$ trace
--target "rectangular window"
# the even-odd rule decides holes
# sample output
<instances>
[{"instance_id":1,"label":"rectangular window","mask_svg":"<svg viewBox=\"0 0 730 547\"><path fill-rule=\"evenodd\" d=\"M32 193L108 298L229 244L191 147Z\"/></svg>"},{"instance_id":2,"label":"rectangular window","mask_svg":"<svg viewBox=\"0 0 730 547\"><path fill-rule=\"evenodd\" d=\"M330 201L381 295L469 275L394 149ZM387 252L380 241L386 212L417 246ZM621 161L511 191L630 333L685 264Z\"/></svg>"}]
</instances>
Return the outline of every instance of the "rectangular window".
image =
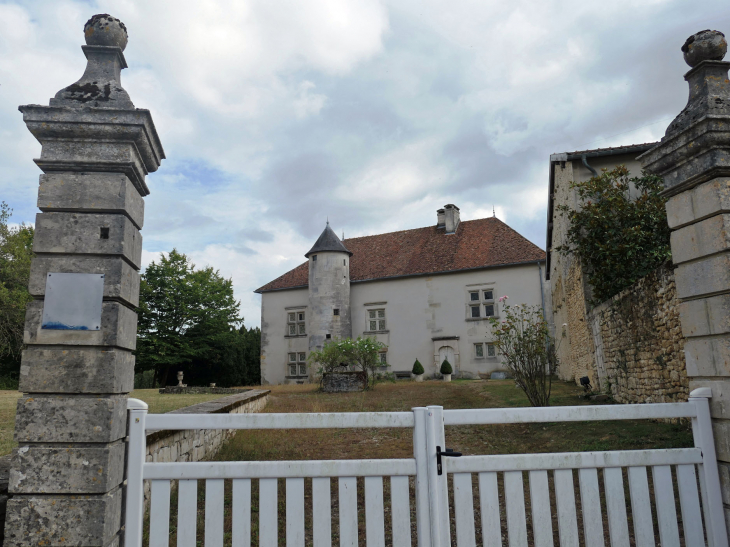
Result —
<instances>
[{"instance_id":1,"label":"rectangular window","mask_svg":"<svg viewBox=\"0 0 730 547\"><path fill-rule=\"evenodd\" d=\"M472 290L467 290L467 298L466 302L467 306L466 317L467 320L494 317L498 316L498 307L494 297L496 292L493 287L488 289ZM482 305L484 308L484 315L481 311Z\"/></svg>"},{"instance_id":2,"label":"rectangular window","mask_svg":"<svg viewBox=\"0 0 730 547\"><path fill-rule=\"evenodd\" d=\"M376 331L377 329L377 321L372 320L370 321L369 322L369 330L372 331Z\"/></svg>"},{"instance_id":3,"label":"rectangular window","mask_svg":"<svg viewBox=\"0 0 730 547\"><path fill-rule=\"evenodd\" d=\"M484 353L483 344L481 343L476 343L478 344L474 344L475 352L475 357L480 358L484 357Z\"/></svg>"},{"instance_id":4,"label":"rectangular window","mask_svg":"<svg viewBox=\"0 0 730 547\"><path fill-rule=\"evenodd\" d=\"M483 291L484 295L484 300L487 301L494 300L493 291L494 290L487 290Z\"/></svg>"},{"instance_id":5,"label":"rectangular window","mask_svg":"<svg viewBox=\"0 0 730 547\"><path fill-rule=\"evenodd\" d=\"M373 310L368 310L368 330L374 332L381 331L385 331L387 327L386 322L386 314L385 309L377 309Z\"/></svg>"},{"instance_id":6,"label":"rectangular window","mask_svg":"<svg viewBox=\"0 0 730 547\"><path fill-rule=\"evenodd\" d=\"M312 257L312 261L317 261L317 255L313 255Z\"/></svg>"},{"instance_id":7,"label":"rectangular window","mask_svg":"<svg viewBox=\"0 0 730 547\"><path fill-rule=\"evenodd\" d=\"M290 336L305 335L306 331L305 312L301 311L302 312L287 312L287 335Z\"/></svg>"},{"instance_id":8,"label":"rectangular window","mask_svg":"<svg viewBox=\"0 0 730 547\"><path fill-rule=\"evenodd\" d=\"M494 316L494 304L488 304L484 306L485 310L485 317L490 317Z\"/></svg>"},{"instance_id":9,"label":"rectangular window","mask_svg":"<svg viewBox=\"0 0 730 547\"><path fill-rule=\"evenodd\" d=\"M333 310L333 314L336 316L339 316L340 314L340 310L336 308Z\"/></svg>"},{"instance_id":10,"label":"rectangular window","mask_svg":"<svg viewBox=\"0 0 730 547\"><path fill-rule=\"evenodd\" d=\"M296 353L289 353L289 361L291 362L295 362L297 361L297 357Z\"/></svg>"},{"instance_id":11,"label":"rectangular window","mask_svg":"<svg viewBox=\"0 0 730 547\"><path fill-rule=\"evenodd\" d=\"M474 291L469 293L470 295L470 300L473 301L479 301L479 293L478 291Z\"/></svg>"},{"instance_id":12,"label":"rectangular window","mask_svg":"<svg viewBox=\"0 0 730 547\"><path fill-rule=\"evenodd\" d=\"M490 357L495 357L496 353L495 346L494 344L487 344L487 355Z\"/></svg>"},{"instance_id":13,"label":"rectangular window","mask_svg":"<svg viewBox=\"0 0 730 547\"><path fill-rule=\"evenodd\" d=\"M471 317L474 318L479 318L480 316L480 307L478 306L471 306Z\"/></svg>"},{"instance_id":14,"label":"rectangular window","mask_svg":"<svg viewBox=\"0 0 730 547\"><path fill-rule=\"evenodd\" d=\"M298 361L301 362L306 362L306 353L302 352L301 351L298 355Z\"/></svg>"},{"instance_id":15,"label":"rectangular window","mask_svg":"<svg viewBox=\"0 0 730 547\"><path fill-rule=\"evenodd\" d=\"M380 354L380 362L381 366L383 366L387 365L387 352L383 352L381 353Z\"/></svg>"},{"instance_id":16,"label":"rectangular window","mask_svg":"<svg viewBox=\"0 0 730 547\"><path fill-rule=\"evenodd\" d=\"M299 375L302 376L306 376L307 374L306 369L306 365L304 364L299 364Z\"/></svg>"},{"instance_id":17,"label":"rectangular window","mask_svg":"<svg viewBox=\"0 0 730 547\"><path fill-rule=\"evenodd\" d=\"M369 313L369 318L371 319L375 319L376 317L376 310L370 310Z\"/></svg>"},{"instance_id":18,"label":"rectangular window","mask_svg":"<svg viewBox=\"0 0 730 547\"><path fill-rule=\"evenodd\" d=\"M297 365L295 364L289 366L289 375L292 376L296 376L297 374Z\"/></svg>"}]
</instances>

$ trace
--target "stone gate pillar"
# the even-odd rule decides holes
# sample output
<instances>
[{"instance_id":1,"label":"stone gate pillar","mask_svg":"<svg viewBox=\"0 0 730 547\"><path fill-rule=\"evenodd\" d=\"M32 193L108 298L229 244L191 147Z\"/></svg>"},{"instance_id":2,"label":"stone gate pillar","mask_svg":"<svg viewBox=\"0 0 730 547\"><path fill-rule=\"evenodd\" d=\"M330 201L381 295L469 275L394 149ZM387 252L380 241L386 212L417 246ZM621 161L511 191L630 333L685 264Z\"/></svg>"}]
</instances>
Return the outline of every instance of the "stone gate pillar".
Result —
<instances>
[{"instance_id":1,"label":"stone gate pillar","mask_svg":"<svg viewBox=\"0 0 730 547\"><path fill-rule=\"evenodd\" d=\"M704 386L712 388L711 408L717 455L719 462L726 519L730 513L730 83L727 76L730 63L722 61L727 49L727 44L723 35L715 31L704 31L691 36L682 48L686 61L692 68L685 76L690 88L689 100L686 107L669 126L659 145L639 157L646 171L664 177L668 222L671 229L671 246L680 310L682 333L686 339L685 350L687 373L690 379L690 390Z\"/></svg>"},{"instance_id":2,"label":"stone gate pillar","mask_svg":"<svg viewBox=\"0 0 730 547\"><path fill-rule=\"evenodd\" d=\"M118 545L121 536L127 393L133 389L134 361L138 303L144 205L143 198L149 193L144 176L157 169L165 156L149 111L135 108L120 82L120 71L127 67L123 53L128 35L122 22L108 15L95 15L84 26L86 45L81 47L88 61L82 79L58 92L48 106L28 105L19 107L28 128L42 146L41 157L35 160L41 171L37 214L29 288L34 300L28 307L25 326L26 349L23 353L15 432L19 447L13 458L6 522L6 545L63 545L96 546Z\"/></svg>"}]
</instances>

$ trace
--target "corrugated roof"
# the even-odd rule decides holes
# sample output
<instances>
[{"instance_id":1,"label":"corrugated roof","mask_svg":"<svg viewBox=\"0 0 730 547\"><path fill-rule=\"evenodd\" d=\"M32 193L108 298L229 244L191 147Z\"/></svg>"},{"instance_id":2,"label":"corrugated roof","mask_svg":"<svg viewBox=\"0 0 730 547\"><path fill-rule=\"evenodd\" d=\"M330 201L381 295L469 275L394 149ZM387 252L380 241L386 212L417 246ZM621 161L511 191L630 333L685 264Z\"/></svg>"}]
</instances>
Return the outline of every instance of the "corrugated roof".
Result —
<instances>
[{"instance_id":1,"label":"corrugated roof","mask_svg":"<svg viewBox=\"0 0 730 547\"><path fill-rule=\"evenodd\" d=\"M349 239L345 243L353 254L350 260L350 273L351 283L405 276L424 275L534 262L545 260L545 252L495 217L482 219L461 222L455 234L445 234L444 228L428 227ZM259 293L277 290L306 287L308 283L308 261L254 291Z\"/></svg>"}]
</instances>

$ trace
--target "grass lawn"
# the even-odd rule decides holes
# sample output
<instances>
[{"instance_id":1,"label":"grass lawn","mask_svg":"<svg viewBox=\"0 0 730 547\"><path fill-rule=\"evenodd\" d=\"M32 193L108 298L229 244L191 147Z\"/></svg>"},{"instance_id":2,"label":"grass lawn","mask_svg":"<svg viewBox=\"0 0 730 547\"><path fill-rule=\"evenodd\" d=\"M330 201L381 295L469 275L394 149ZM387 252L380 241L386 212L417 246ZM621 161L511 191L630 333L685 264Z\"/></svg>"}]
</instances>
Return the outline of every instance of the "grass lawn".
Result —
<instances>
[{"instance_id":1,"label":"grass lawn","mask_svg":"<svg viewBox=\"0 0 730 547\"><path fill-rule=\"evenodd\" d=\"M220 398L227 395L213 394L187 395L159 394L157 389L134 390L129 396L145 401L149 406L149 413L164 413L198 403ZM17 444L13 439L14 428L17 400L21 395L20 391L0 390L0 456L8 455Z\"/></svg>"},{"instance_id":2,"label":"grass lawn","mask_svg":"<svg viewBox=\"0 0 730 547\"><path fill-rule=\"evenodd\" d=\"M495 425L489 426L455 426L446 428L447 446L468 455L682 447L693 445L689 423L674 424L651 421L616 421L612 422L594 422ZM416 406L440 405L447 409L529 406L526 397L511 381L465 381L446 383L441 381L384 383L369 392L358 393L326 394L309 385L269 386L272 392L265 412L333 412L406 411ZM311 430L241 431L222 448L216 459L222 461L380 458L412 458L412 432L408 429L338 429L334 430ZM583 391L573 383L555 382L551 402L554 406L592 404L577 397ZM312 539L311 479L305 480L305 542L311 544ZM278 508L280 544L284 544L286 498L284 480L279 480ZM252 481L252 545L258 543L258 481ZM231 541L231 483L226 481L225 494L224 531L226 544ZM333 545L338 543L338 499L337 480L331 482ZM358 478L359 544L365 545L363 478ZM198 481L198 539L203 540L205 483ZM177 491L173 490L171 499L170 546L176 545L176 519ZM390 544L389 497L389 480L384 480L386 544ZM478 490L474 481L477 544L481 544ZM528 483L525 479L525 494L528 523L528 543L532 544L532 536ZM559 543L557 521L553 520L554 544ZM504 488L501 476L499 482L501 504L504 509ZM582 536L582 512L578 510L579 532ZM507 531L503 512L502 532L505 539ZM412 505L412 527L415 535L415 513ZM414 483L411 478L411 500L414 494ZM576 501L579 496L576 476ZM450 497L454 491L450 482ZM607 521L603 528L608 533Z\"/></svg>"}]
</instances>

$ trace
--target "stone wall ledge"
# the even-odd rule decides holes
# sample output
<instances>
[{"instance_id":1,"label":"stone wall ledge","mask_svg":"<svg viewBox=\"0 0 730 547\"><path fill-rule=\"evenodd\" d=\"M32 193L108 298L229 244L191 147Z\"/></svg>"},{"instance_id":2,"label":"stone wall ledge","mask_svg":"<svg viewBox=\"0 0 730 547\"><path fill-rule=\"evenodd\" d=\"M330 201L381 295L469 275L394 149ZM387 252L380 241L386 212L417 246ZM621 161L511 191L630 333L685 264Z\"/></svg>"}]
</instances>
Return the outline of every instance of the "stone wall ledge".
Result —
<instances>
[{"instance_id":1,"label":"stone wall ledge","mask_svg":"<svg viewBox=\"0 0 730 547\"><path fill-rule=\"evenodd\" d=\"M270 390L247 390L245 392L214 400L196 404L169 412L168 414L201 414L224 413L222 414L236 413L235 410L256 400L266 397L270 394ZM148 447L153 443L180 432L177 430L156 430L154 431L148 431L146 438Z\"/></svg>"}]
</instances>

